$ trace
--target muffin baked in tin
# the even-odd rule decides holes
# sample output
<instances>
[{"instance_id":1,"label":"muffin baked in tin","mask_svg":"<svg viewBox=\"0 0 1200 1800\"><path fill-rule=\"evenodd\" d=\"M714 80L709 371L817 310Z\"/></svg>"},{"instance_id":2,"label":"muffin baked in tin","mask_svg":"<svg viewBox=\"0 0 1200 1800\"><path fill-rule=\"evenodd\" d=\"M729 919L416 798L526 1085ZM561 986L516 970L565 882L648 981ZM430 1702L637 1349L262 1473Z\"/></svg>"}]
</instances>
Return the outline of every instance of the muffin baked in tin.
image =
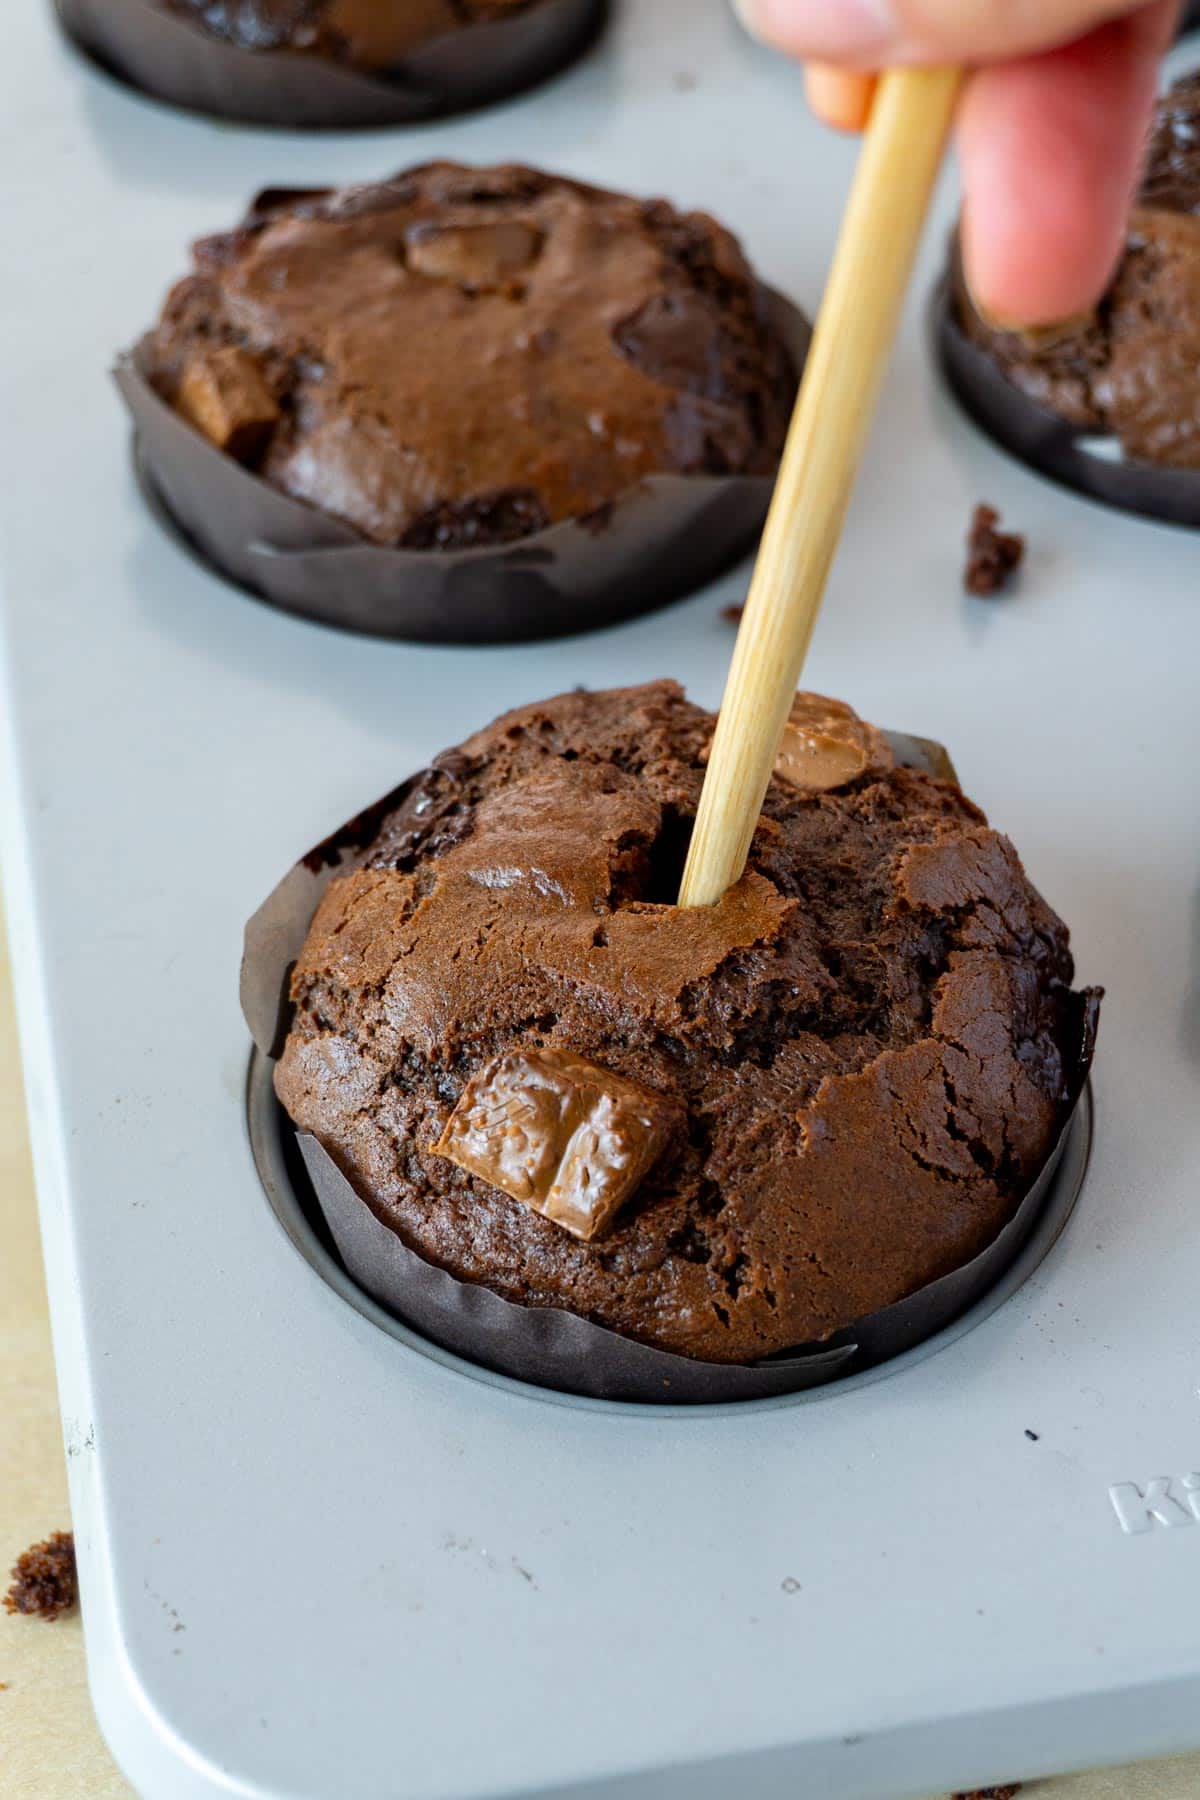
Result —
<instances>
[{"instance_id":1,"label":"muffin baked in tin","mask_svg":"<svg viewBox=\"0 0 1200 1800\"><path fill-rule=\"evenodd\" d=\"M130 84L170 104L234 120L290 128L356 128L413 123L500 99L554 74L588 47L605 20L606 0L54 0L65 30L93 59Z\"/></svg>"},{"instance_id":2,"label":"muffin baked in tin","mask_svg":"<svg viewBox=\"0 0 1200 1800\"><path fill-rule=\"evenodd\" d=\"M673 904L714 720L668 682L637 689L566 696L504 716L355 824L352 864L326 884L290 979L291 1020L276 1073L276 1090L298 1128L313 1137L374 1219L431 1266L529 1311L562 1310L672 1356L744 1366L820 1344L930 1289L989 1250L1042 1176L1079 1094L1094 1031L1095 995L1074 993L1066 929L1030 886L1015 853L952 782L899 763L893 743L837 702L799 696L744 879L718 907L686 912ZM351 840L344 833L328 853L336 867Z\"/></svg>"},{"instance_id":3,"label":"muffin baked in tin","mask_svg":"<svg viewBox=\"0 0 1200 1800\"><path fill-rule=\"evenodd\" d=\"M505 637L579 628L669 597L709 576L748 544L765 513L807 341L807 322L759 283L732 235L708 216L607 192L516 165L484 170L437 162L375 184L329 193L268 191L236 229L196 245L193 272L173 288L160 320L119 371L135 414L149 475L182 528L226 574L286 604L272 583L291 576L305 550L315 553L300 573L326 588L324 617L341 622L347 602L383 589L378 629L388 630L387 599L394 596L397 635L414 625L406 601L448 584L441 634ZM510 625L501 602L512 584L561 592ZM331 551L356 551L353 583Z\"/></svg>"}]
</instances>

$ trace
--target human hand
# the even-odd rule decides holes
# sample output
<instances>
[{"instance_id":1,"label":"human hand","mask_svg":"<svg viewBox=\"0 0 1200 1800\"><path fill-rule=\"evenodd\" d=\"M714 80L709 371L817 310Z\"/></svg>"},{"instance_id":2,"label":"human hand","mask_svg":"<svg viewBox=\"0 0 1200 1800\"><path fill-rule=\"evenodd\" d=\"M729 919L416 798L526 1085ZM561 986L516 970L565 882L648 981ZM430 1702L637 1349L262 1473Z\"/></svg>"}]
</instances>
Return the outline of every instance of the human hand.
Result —
<instances>
[{"instance_id":1,"label":"human hand","mask_svg":"<svg viewBox=\"0 0 1200 1800\"><path fill-rule=\"evenodd\" d=\"M1057 323L1091 310L1105 288L1120 256L1157 87L1158 65L1175 32L1179 0L926 0L733 0L749 31L811 64L809 95L828 123L855 126L861 87L850 74L902 63L967 64L972 68L959 108L957 132L964 191L962 238L965 277L979 311L1008 328Z\"/></svg>"}]
</instances>

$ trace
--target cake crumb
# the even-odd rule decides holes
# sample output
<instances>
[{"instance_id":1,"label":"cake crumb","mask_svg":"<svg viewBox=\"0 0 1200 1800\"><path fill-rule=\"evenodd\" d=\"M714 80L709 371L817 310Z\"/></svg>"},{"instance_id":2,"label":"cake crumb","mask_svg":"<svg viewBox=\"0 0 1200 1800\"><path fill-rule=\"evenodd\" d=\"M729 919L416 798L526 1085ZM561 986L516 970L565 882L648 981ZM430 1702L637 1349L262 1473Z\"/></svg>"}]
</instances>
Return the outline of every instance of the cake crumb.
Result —
<instances>
[{"instance_id":1,"label":"cake crumb","mask_svg":"<svg viewBox=\"0 0 1200 1800\"><path fill-rule=\"evenodd\" d=\"M50 1622L74 1608L78 1597L77 1571L73 1533L57 1532L23 1552L11 1569L12 1583L4 1599L5 1610L11 1614L37 1615Z\"/></svg>"},{"instance_id":2,"label":"cake crumb","mask_svg":"<svg viewBox=\"0 0 1200 1800\"><path fill-rule=\"evenodd\" d=\"M990 1786L982 1789L959 1792L952 1796L952 1800L1014 1800L1021 1791L1021 1783L998 1786Z\"/></svg>"},{"instance_id":3,"label":"cake crumb","mask_svg":"<svg viewBox=\"0 0 1200 1800\"><path fill-rule=\"evenodd\" d=\"M965 592L977 597L991 598L1003 591L1021 564L1025 550L1025 539L1019 535L1003 533L997 529L1000 516L996 509L981 502L974 510L967 542L968 555L964 575Z\"/></svg>"},{"instance_id":4,"label":"cake crumb","mask_svg":"<svg viewBox=\"0 0 1200 1800\"><path fill-rule=\"evenodd\" d=\"M725 622L735 625L740 625L745 611L745 603L727 605L721 609L721 617Z\"/></svg>"}]
</instances>

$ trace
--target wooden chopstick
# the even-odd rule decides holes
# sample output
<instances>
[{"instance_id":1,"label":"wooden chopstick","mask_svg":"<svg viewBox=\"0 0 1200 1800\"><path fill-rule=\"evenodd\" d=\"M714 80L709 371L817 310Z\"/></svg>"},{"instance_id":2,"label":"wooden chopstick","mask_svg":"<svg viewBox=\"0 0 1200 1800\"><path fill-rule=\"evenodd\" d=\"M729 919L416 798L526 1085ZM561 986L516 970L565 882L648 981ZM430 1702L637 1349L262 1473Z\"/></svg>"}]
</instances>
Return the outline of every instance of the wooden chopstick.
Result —
<instances>
[{"instance_id":1,"label":"wooden chopstick","mask_svg":"<svg viewBox=\"0 0 1200 1800\"><path fill-rule=\"evenodd\" d=\"M718 721L680 893L680 906L713 905L740 879L813 631L891 345L962 78L959 69L898 69L880 79L750 588Z\"/></svg>"}]
</instances>

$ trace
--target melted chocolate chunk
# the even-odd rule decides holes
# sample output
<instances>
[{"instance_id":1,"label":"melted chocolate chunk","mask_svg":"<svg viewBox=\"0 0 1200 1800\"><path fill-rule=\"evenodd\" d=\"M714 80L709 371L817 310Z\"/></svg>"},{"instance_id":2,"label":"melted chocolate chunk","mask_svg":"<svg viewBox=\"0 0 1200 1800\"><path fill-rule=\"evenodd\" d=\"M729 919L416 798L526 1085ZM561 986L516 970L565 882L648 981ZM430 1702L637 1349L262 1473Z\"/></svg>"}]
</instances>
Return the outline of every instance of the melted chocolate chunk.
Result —
<instances>
[{"instance_id":1,"label":"melted chocolate chunk","mask_svg":"<svg viewBox=\"0 0 1200 1800\"><path fill-rule=\"evenodd\" d=\"M811 792L825 792L846 786L870 773L876 777L895 766L895 759L885 735L864 721L845 703L812 693L801 693L795 698L775 763L775 775L795 786Z\"/></svg>"},{"instance_id":2,"label":"melted chocolate chunk","mask_svg":"<svg viewBox=\"0 0 1200 1800\"><path fill-rule=\"evenodd\" d=\"M219 449L239 461L248 462L263 450L281 413L255 360L233 345L196 352L183 366L175 408Z\"/></svg>"},{"instance_id":3,"label":"melted chocolate chunk","mask_svg":"<svg viewBox=\"0 0 1200 1800\"><path fill-rule=\"evenodd\" d=\"M601 1237L666 1147L678 1109L657 1095L586 1060L554 1048L506 1053L474 1077L465 1089L444 1130L436 1151L470 1174L526 1204L578 1238L589 1241Z\"/></svg>"},{"instance_id":4,"label":"melted chocolate chunk","mask_svg":"<svg viewBox=\"0 0 1200 1800\"><path fill-rule=\"evenodd\" d=\"M409 268L428 278L456 283L467 292L493 291L512 287L517 277L529 269L539 256L543 240L541 233L530 224L515 220L488 220L480 224L456 225L423 224L413 228L406 241L406 258Z\"/></svg>"}]
</instances>

